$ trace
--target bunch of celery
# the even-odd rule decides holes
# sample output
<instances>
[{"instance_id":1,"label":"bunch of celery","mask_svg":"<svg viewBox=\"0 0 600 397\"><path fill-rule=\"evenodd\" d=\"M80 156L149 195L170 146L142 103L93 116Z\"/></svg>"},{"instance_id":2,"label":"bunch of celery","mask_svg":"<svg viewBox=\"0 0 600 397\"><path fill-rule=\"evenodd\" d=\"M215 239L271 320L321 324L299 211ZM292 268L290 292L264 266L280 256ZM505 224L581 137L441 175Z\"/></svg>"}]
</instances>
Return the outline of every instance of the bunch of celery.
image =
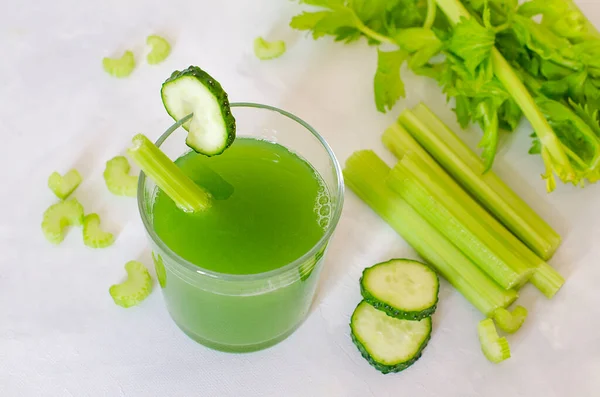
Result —
<instances>
[{"instance_id":1,"label":"bunch of celery","mask_svg":"<svg viewBox=\"0 0 600 397\"><path fill-rule=\"evenodd\" d=\"M291 20L291 27L311 31L314 38L331 35L338 41L350 42L365 36L372 45L396 46L396 51L378 51L378 65L374 80L375 102L378 110L383 112L390 109L405 92L399 69L405 62L414 73L437 79L447 97L455 99L455 111L459 122L464 127L473 122L480 125L484 133L480 143L485 172L491 168L497 149L500 130L514 131L524 114L534 129L531 154L541 154L546 167L545 177L548 191L555 189L555 175L564 182L583 185L585 181L596 182L600 177L600 127L598 113L600 106L600 34L570 0L531 0L519 6L517 0L302 0L307 4L322 7L316 11L302 13ZM541 23L533 20L541 14Z\"/></svg>"}]
</instances>

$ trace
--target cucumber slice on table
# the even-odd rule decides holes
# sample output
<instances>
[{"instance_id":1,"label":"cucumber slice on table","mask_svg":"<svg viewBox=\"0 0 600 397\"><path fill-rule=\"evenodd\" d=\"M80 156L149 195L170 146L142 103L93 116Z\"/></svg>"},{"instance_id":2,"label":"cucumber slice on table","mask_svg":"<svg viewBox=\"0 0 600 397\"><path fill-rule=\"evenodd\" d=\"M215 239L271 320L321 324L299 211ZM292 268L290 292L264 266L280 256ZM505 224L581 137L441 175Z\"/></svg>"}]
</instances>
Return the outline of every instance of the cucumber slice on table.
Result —
<instances>
[{"instance_id":1,"label":"cucumber slice on table","mask_svg":"<svg viewBox=\"0 0 600 397\"><path fill-rule=\"evenodd\" d=\"M439 284L438 276L431 268L417 261L405 259L394 259L378 264L364 270L360 282L362 295L365 301L380 310L384 311L387 315L401 319L414 320L419 320L430 316L435 312L438 300Z\"/></svg>"},{"instance_id":2,"label":"cucumber slice on table","mask_svg":"<svg viewBox=\"0 0 600 397\"><path fill-rule=\"evenodd\" d=\"M364 300L356 308L352 316L350 325L352 339L364 358L374 367L382 373L399 372L407 368L416 362L421 355L431 336L432 325L430 316L419 321L404 320L391 317L382 311L376 309Z\"/></svg>"},{"instance_id":3,"label":"cucumber slice on table","mask_svg":"<svg viewBox=\"0 0 600 397\"><path fill-rule=\"evenodd\" d=\"M235 138L236 125L235 120L231 112L227 95L218 82L197 66L191 66L182 71L175 71L162 85L161 94L163 103L168 113L174 120L179 120L193 113L193 117L182 125L189 132L185 143L196 152L211 156L220 154L231 145Z\"/></svg>"}]
</instances>

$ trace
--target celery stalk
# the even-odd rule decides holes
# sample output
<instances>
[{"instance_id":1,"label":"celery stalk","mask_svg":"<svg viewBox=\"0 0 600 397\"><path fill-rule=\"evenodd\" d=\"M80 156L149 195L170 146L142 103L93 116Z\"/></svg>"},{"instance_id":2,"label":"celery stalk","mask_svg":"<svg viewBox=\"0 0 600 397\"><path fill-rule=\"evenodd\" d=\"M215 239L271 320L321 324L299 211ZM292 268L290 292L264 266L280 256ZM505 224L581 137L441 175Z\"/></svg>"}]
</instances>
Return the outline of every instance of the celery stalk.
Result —
<instances>
[{"instance_id":1,"label":"celery stalk","mask_svg":"<svg viewBox=\"0 0 600 397\"><path fill-rule=\"evenodd\" d=\"M419 104L413 111L407 110L401 115L399 121L422 146L467 190L509 229L537 254L544 259L548 259L554 254L560 243L560 236L493 172L483 173L485 167L477 155L472 151L429 109L423 104Z\"/></svg>"},{"instance_id":2,"label":"celery stalk","mask_svg":"<svg viewBox=\"0 0 600 397\"><path fill-rule=\"evenodd\" d=\"M395 124L385 131L382 138L386 147L399 158L411 153L417 156L427 164L435 174L435 178L444 184L450 195L473 215L487 229L492 232L499 241L513 250L531 265L537 267L537 271L533 275L529 281L550 299L565 284L562 276L532 251L484 208L481 204L476 201L426 152L402 126ZM484 180L488 179L493 182L491 186L504 187L510 195L520 201L520 199L498 178L490 172L481 176ZM455 139L462 144L454 134L445 127L452 135L446 136L439 134L445 142L451 142ZM450 157L450 164L459 167L463 164L454 157ZM463 159L468 158L467 152L459 152ZM430 120L436 117L430 112ZM478 163L483 167L479 159L475 157ZM494 193L494 189L488 192ZM488 202L482 201L482 205ZM534 215L533 211L527 207Z\"/></svg>"},{"instance_id":3,"label":"celery stalk","mask_svg":"<svg viewBox=\"0 0 600 397\"><path fill-rule=\"evenodd\" d=\"M391 172L387 181L389 187L401 196L407 202L426 220L455 245L468 257L503 288L508 289L525 284L536 269L519 255L508 245L504 245L486 225L480 222L469 208L463 205L458 198L452 194L451 189L445 187L443 181L436 178L435 172L416 156L412 154L406 154L398 163Z\"/></svg>"},{"instance_id":4,"label":"celery stalk","mask_svg":"<svg viewBox=\"0 0 600 397\"><path fill-rule=\"evenodd\" d=\"M210 207L211 203L211 198L210 194L183 173L181 169L156 146L143 135L139 134L132 139L133 145L128 151L129 156L134 160L147 175L161 189L175 202L178 207L187 212L195 212L202 211Z\"/></svg>"},{"instance_id":5,"label":"celery stalk","mask_svg":"<svg viewBox=\"0 0 600 397\"><path fill-rule=\"evenodd\" d=\"M418 214L410 205L388 188L385 181L391 169L373 152L366 150L355 153L347 160L344 175L347 186L352 190L389 224L432 266L444 277L479 310L486 315L491 315L497 307L506 307L518 297L515 290L504 290L487 276L456 247Z\"/></svg>"}]
</instances>

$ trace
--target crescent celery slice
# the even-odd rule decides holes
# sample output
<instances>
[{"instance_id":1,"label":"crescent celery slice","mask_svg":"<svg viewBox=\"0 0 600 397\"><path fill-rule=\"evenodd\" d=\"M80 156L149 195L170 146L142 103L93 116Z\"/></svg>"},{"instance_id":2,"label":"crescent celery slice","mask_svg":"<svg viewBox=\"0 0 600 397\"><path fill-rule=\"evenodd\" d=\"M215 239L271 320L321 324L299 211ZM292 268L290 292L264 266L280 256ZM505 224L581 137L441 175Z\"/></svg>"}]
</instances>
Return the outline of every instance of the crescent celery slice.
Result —
<instances>
[{"instance_id":1,"label":"crescent celery slice","mask_svg":"<svg viewBox=\"0 0 600 397\"><path fill-rule=\"evenodd\" d=\"M254 41L254 50L255 56L259 59L264 60L268 60L276 58L284 54L286 50L286 45L284 41L280 40L270 42L265 40L261 37L257 37Z\"/></svg>"},{"instance_id":2,"label":"crescent celery slice","mask_svg":"<svg viewBox=\"0 0 600 397\"><path fill-rule=\"evenodd\" d=\"M124 266L127 273L127 280L119 284L114 285L110 287L109 292L111 296L116 304L125 308L128 308L136 305L143 301L150 293L152 289L152 280L148 270L144 265L137 261L130 261Z\"/></svg>"},{"instance_id":3,"label":"crescent celery slice","mask_svg":"<svg viewBox=\"0 0 600 397\"><path fill-rule=\"evenodd\" d=\"M488 360L494 363L498 363L511 357L509 344L505 337L499 337L493 320L489 318L481 321L478 325L478 333L482 350Z\"/></svg>"},{"instance_id":4,"label":"crescent celery slice","mask_svg":"<svg viewBox=\"0 0 600 397\"><path fill-rule=\"evenodd\" d=\"M129 175L130 165L127 159L123 156L117 156L107 162L105 170L103 175L108 189L112 194L123 196L135 197L137 190L138 176Z\"/></svg>"},{"instance_id":5,"label":"crescent celery slice","mask_svg":"<svg viewBox=\"0 0 600 397\"><path fill-rule=\"evenodd\" d=\"M513 333L520 329L524 322L528 314L527 309L522 306L518 306L511 312L504 308L499 308L494 312L493 317L498 327L503 331L509 333Z\"/></svg>"},{"instance_id":6,"label":"crescent celery slice","mask_svg":"<svg viewBox=\"0 0 600 397\"><path fill-rule=\"evenodd\" d=\"M78 226L82 224L83 220L84 210L81 204L75 199L71 199L69 200L60 202L51 206L44 212L42 224L41 223L42 230L47 240L54 244L58 244L64 240L65 230L68 226Z\"/></svg>"},{"instance_id":7,"label":"crescent celery slice","mask_svg":"<svg viewBox=\"0 0 600 397\"><path fill-rule=\"evenodd\" d=\"M56 196L62 200L68 198L79 185L82 181L82 177L76 169L72 169L62 176L57 172L53 172L50 176L48 180L48 186L53 192Z\"/></svg>"},{"instance_id":8,"label":"crescent celery slice","mask_svg":"<svg viewBox=\"0 0 600 397\"><path fill-rule=\"evenodd\" d=\"M103 58L102 62L103 68L106 72L112 76L119 78L123 78L129 76L135 68L135 61L133 53L130 51L126 51L121 58L111 58L107 57Z\"/></svg>"},{"instance_id":9,"label":"crescent celery slice","mask_svg":"<svg viewBox=\"0 0 600 397\"><path fill-rule=\"evenodd\" d=\"M148 64L154 65L162 62L169 56L171 51L171 47L168 41L162 37L155 35L148 36L146 41L152 48L150 52L147 56L147 60Z\"/></svg>"},{"instance_id":10,"label":"crescent celery slice","mask_svg":"<svg viewBox=\"0 0 600 397\"><path fill-rule=\"evenodd\" d=\"M83 240L85 245L94 248L104 248L110 246L114 241L114 234L101 230L100 225L100 219L98 214L93 213L85 216L83 220Z\"/></svg>"}]
</instances>

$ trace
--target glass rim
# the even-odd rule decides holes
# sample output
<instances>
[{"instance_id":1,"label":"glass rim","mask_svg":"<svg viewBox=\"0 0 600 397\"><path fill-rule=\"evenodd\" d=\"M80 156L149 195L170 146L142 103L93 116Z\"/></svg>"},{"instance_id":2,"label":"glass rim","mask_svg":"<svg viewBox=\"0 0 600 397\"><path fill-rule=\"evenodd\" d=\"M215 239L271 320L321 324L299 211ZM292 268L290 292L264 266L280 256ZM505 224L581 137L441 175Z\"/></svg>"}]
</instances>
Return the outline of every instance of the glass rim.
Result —
<instances>
[{"instance_id":1,"label":"glass rim","mask_svg":"<svg viewBox=\"0 0 600 397\"><path fill-rule=\"evenodd\" d=\"M273 111L282 115L301 125L316 138L327 153L335 171L335 182L338 195L336 199L336 206L329 223L322 237L306 252L298 258L279 268L264 272L252 274L232 274L218 272L206 269L187 260L176 253L164 243L154 230L148 215L146 201L144 197L146 177L144 172L140 171L137 189L137 199L138 209L145 229L152 241L165 253L173 259L177 264L199 275L205 276L226 281L254 281L276 277L300 266L316 255L321 247L328 242L336 228L342 213L344 198L344 185L342 169L333 151L325 139L308 123L291 113L273 106L250 102L237 102L229 104L231 108L250 108ZM186 116L169 127L155 142L156 146L160 147L172 133L178 129L190 116Z\"/></svg>"}]
</instances>

